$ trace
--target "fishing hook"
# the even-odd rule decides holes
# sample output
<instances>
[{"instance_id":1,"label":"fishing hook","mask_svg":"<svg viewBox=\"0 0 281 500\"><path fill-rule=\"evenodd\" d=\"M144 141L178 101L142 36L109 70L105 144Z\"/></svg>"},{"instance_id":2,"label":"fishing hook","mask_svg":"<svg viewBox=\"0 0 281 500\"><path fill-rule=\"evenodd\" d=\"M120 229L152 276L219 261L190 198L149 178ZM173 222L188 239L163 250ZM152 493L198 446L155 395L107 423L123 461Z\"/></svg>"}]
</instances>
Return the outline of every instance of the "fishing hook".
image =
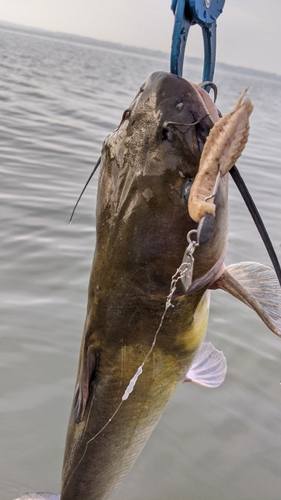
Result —
<instances>
[{"instance_id":1,"label":"fishing hook","mask_svg":"<svg viewBox=\"0 0 281 500\"><path fill-rule=\"evenodd\" d=\"M209 87L213 90L214 96L213 100L214 102L215 103L217 99L218 91L217 87L215 83L211 81L204 81L198 85L200 87L204 89L206 88L204 87Z\"/></svg>"}]
</instances>

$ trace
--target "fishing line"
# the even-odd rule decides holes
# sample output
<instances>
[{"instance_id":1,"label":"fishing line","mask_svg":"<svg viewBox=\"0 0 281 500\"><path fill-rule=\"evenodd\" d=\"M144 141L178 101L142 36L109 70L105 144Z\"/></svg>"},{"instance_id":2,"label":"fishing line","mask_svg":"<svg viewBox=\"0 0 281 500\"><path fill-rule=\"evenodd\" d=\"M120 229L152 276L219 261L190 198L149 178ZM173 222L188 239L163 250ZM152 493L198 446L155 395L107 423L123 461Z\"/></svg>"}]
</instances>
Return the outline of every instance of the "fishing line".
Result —
<instances>
[{"instance_id":1,"label":"fishing line","mask_svg":"<svg viewBox=\"0 0 281 500\"><path fill-rule=\"evenodd\" d=\"M196 121L188 123L177 122L167 121L164 122L163 125L164 128L170 126L180 127L181 126L189 127L194 126L198 124L204 119L209 116L210 116L210 113L207 113L204 115Z\"/></svg>"},{"instance_id":2,"label":"fishing line","mask_svg":"<svg viewBox=\"0 0 281 500\"><path fill-rule=\"evenodd\" d=\"M127 400L129 396L133 391L136 383L140 375L142 374L144 365L151 354L156 344L157 338L159 333L161 329L167 312L170 307L174 307L171 301L174 293L176 289L177 283L180 279L183 279L188 271L185 264L183 262L179 267L174 275L172 276L170 286L170 291L166 299L165 308L163 312L157 329L154 336L151 346L142 363L138 368L134 375L129 382L126 388L119 404L115 410L112 415L99 431L91 438L87 441L84 452L78 463L75 468L68 480L66 484L68 484L78 467L84 458L88 449L88 445L98 437L106 428L114 418L120 409L125 400ZM92 398L87 420L85 428L86 428L89 420L90 412L93 404L94 398Z\"/></svg>"},{"instance_id":3,"label":"fishing line","mask_svg":"<svg viewBox=\"0 0 281 500\"><path fill-rule=\"evenodd\" d=\"M253 199L236 165L235 165L230 169L230 173L250 213L260 235L263 241L273 266L280 285L281 287L281 270L279 261L275 251L268 233L261 217Z\"/></svg>"}]
</instances>

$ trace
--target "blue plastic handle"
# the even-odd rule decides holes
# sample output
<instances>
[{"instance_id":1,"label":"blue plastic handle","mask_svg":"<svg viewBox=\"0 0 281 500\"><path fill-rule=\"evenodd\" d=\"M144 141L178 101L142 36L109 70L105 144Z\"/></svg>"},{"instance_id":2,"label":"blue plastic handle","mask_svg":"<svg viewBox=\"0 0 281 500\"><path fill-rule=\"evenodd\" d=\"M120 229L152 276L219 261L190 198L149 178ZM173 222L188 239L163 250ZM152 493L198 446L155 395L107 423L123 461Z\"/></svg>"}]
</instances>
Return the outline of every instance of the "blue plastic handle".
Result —
<instances>
[{"instance_id":1,"label":"blue plastic handle","mask_svg":"<svg viewBox=\"0 0 281 500\"><path fill-rule=\"evenodd\" d=\"M193 21L201 26L205 26L207 24L211 24L215 22L218 17L222 12L224 6L225 0L190 0L186 2L190 5L189 6L192 16Z\"/></svg>"},{"instance_id":2,"label":"blue plastic handle","mask_svg":"<svg viewBox=\"0 0 281 500\"><path fill-rule=\"evenodd\" d=\"M175 15L175 20L172 40L171 59L170 69L172 73L182 76L185 47L190 26L199 24L202 30L204 47L204 58L203 81L212 81L215 67L216 51L216 20L222 12L225 0L172 0L172 9Z\"/></svg>"}]
</instances>

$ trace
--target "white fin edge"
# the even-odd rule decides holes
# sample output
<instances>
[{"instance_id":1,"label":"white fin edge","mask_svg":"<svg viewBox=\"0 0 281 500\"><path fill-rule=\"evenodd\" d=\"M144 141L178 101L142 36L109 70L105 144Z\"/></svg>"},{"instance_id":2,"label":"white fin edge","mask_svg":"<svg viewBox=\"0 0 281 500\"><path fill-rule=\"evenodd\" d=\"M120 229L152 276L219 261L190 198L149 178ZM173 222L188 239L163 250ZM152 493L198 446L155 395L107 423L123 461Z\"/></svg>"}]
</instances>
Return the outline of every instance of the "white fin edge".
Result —
<instances>
[{"instance_id":1,"label":"white fin edge","mask_svg":"<svg viewBox=\"0 0 281 500\"><path fill-rule=\"evenodd\" d=\"M191 382L205 387L214 388L219 387L223 382L226 376L227 366L226 359L222 351L218 351L211 343L203 343L196 354L192 364L183 382Z\"/></svg>"}]
</instances>

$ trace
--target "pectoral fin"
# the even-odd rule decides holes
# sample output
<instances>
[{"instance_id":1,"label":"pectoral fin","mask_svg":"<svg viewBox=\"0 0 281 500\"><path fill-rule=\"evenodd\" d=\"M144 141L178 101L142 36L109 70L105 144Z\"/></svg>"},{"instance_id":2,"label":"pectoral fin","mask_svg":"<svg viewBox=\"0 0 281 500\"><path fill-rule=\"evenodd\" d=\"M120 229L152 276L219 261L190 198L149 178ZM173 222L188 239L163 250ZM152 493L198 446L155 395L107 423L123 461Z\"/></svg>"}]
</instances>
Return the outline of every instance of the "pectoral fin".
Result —
<instances>
[{"instance_id":1,"label":"pectoral fin","mask_svg":"<svg viewBox=\"0 0 281 500\"><path fill-rule=\"evenodd\" d=\"M218 280L214 284L216 288L221 288L243 302L255 311L270 330L274 332L276 335L281 336L281 289L273 269L268 266L253 262L243 262L228 266Z\"/></svg>"},{"instance_id":2,"label":"pectoral fin","mask_svg":"<svg viewBox=\"0 0 281 500\"><path fill-rule=\"evenodd\" d=\"M184 382L192 382L202 386L213 388L218 387L221 385L225 378L227 368L226 359L223 353L214 348L211 343L203 343L195 356L191 367L187 373Z\"/></svg>"},{"instance_id":3,"label":"pectoral fin","mask_svg":"<svg viewBox=\"0 0 281 500\"><path fill-rule=\"evenodd\" d=\"M77 424L82 420L86 407L89 395L90 385L94 378L96 373L98 361L98 357L97 353L93 347L89 347L85 353L84 353L77 382L74 398L73 415L74 413L74 420Z\"/></svg>"}]
</instances>

